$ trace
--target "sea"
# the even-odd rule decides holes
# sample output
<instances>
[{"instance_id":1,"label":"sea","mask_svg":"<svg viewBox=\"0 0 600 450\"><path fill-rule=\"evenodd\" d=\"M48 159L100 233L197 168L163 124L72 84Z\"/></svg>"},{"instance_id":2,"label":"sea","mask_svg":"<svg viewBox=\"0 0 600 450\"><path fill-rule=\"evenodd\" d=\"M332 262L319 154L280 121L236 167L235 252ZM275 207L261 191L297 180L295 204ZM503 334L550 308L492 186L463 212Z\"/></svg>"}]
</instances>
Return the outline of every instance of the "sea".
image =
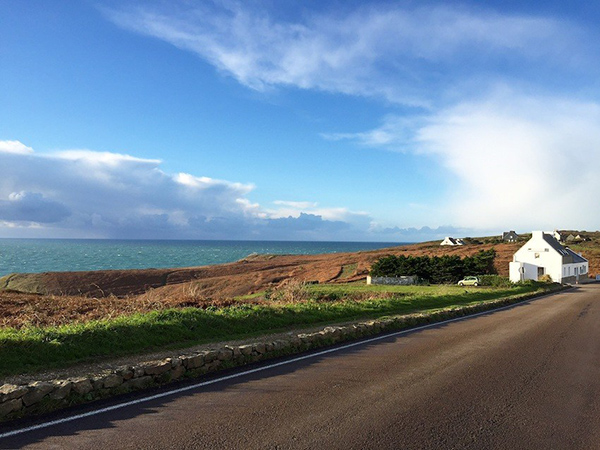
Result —
<instances>
[{"instance_id":1,"label":"sea","mask_svg":"<svg viewBox=\"0 0 600 450\"><path fill-rule=\"evenodd\" d=\"M296 241L227 241L205 240L104 240L56 239L0 239L0 277L12 273L36 273L52 271L77 271L123 269L168 268L199 266L233 262L253 254L289 254L300 255L362 251L397 246L406 243L374 242L318 242Z\"/></svg>"}]
</instances>

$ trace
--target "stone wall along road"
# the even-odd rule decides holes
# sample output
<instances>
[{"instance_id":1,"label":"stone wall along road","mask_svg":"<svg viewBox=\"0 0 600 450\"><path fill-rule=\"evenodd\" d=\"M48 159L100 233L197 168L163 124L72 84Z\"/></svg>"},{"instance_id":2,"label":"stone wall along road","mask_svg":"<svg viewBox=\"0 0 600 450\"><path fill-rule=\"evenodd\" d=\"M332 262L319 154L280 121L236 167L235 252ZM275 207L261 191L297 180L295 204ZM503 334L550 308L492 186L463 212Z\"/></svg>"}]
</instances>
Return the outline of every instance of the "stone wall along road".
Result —
<instances>
[{"instance_id":1,"label":"stone wall along road","mask_svg":"<svg viewBox=\"0 0 600 450\"><path fill-rule=\"evenodd\" d=\"M407 333L245 376L226 380L196 390L0 440L0 448L71 448L76 449L119 448L334 448L346 449L545 448L592 449L600 446L600 285L586 285L547 297L522 303L511 308Z\"/></svg>"}]
</instances>

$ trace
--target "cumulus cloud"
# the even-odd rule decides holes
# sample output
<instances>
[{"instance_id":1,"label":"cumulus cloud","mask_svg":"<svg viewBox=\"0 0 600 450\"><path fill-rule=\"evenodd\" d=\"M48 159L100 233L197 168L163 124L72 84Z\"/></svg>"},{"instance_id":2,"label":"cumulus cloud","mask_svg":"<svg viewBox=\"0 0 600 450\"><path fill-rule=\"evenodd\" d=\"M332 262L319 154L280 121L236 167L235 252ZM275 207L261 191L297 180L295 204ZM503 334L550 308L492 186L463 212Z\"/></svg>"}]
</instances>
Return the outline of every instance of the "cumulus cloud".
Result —
<instances>
[{"instance_id":1,"label":"cumulus cloud","mask_svg":"<svg viewBox=\"0 0 600 450\"><path fill-rule=\"evenodd\" d=\"M585 205L593 202L592 193L600 191L600 182L594 162L600 158L600 104L553 98L534 98L515 95L500 95L481 102L465 103L441 112L431 119L430 123L419 130L417 137L422 152L441 158L443 164L463 181L453 209L454 217L464 225L475 222L484 226L501 223L507 226L516 223L528 228L541 227L596 227L600 219L600 210Z\"/></svg>"},{"instance_id":2,"label":"cumulus cloud","mask_svg":"<svg viewBox=\"0 0 600 450\"><path fill-rule=\"evenodd\" d=\"M561 68L566 54L574 62L583 63L581 33L569 24L551 18L502 14L481 9L471 11L450 5L426 5L415 8L392 4L374 4L351 10L329 8L320 13L304 14L295 21L284 21L274 17L274 12L255 3L230 1L226 2L188 2L180 4L156 2L104 10L111 20L122 27L166 41L182 49L193 52L217 68L250 88L261 90L280 85L357 95L378 96L390 101L427 106L440 91L435 85L456 84L481 67L488 71L504 68L507 60L517 64L527 63L542 73L549 67Z\"/></svg>"},{"instance_id":3,"label":"cumulus cloud","mask_svg":"<svg viewBox=\"0 0 600 450\"><path fill-rule=\"evenodd\" d=\"M0 153L0 220L7 222L29 221L43 224L50 223L64 234L72 233L77 236L86 235L90 237L207 237L211 232L190 226L201 216L207 221L218 218L242 219L247 216L254 217L253 207L245 197L254 186L182 173L169 174L162 171L158 160L145 159L114 153L85 150L69 150L50 154L22 153Z\"/></svg>"},{"instance_id":4,"label":"cumulus cloud","mask_svg":"<svg viewBox=\"0 0 600 450\"><path fill-rule=\"evenodd\" d=\"M346 208L322 207L316 202L276 200L273 208L264 208L247 197L255 189L253 185L182 173L169 174L161 170L159 160L139 158L123 154L85 150L72 150L43 154L32 152L0 152L0 233L9 236L144 238L248 239L375 240L376 236L369 234L371 219L365 212L353 212ZM12 142L14 148L28 148L22 144ZM0 147L9 145L0 140Z\"/></svg>"},{"instance_id":5,"label":"cumulus cloud","mask_svg":"<svg viewBox=\"0 0 600 450\"><path fill-rule=\"evenodd\" d=\"M600 219L600 211L594 207L594 193L600 192L600 179L597 175L597 161L600 156L600 107L598 103L543 96L528 96L506 89L499 89L496 93L484 99L463 102L416 121L411 128L401 119L389 118L379 129L343 136L374 147L377 143L368 137L384 132L388 137L380 147L398 151L411 151L444 166L455 178L453 188L444 200L444 215L449 222L461 227L494 229L585 228L595 229Z\"/></svg>"}]
</instances>

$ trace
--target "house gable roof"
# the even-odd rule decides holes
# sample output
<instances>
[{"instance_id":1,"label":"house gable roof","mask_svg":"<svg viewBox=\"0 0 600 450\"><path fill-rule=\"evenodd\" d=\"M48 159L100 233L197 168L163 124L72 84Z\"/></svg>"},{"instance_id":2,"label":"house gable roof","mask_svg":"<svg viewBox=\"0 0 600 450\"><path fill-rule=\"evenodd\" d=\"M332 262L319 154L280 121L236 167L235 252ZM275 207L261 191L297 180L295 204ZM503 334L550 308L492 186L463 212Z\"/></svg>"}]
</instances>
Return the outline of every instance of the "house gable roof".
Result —
<instances>
[{"instance_id":1,"label":"house gable roof","mask_svg":"<svg viewBox=\"0 0 600 450\"><path fill-rule=\"evenodd\" d=\"M573 259L573 263L584 263L589 261L580 255L575 252L569 248L568 247L565 249Z\"/></svg>"},{"instance_id":2,"label":"house gable roof","mask_svg":"<svg viewBox=\"0 0 600 450\"><path fill-rule=\"evenodd\" d=\"M565 248L551 235L543 232L542 236L545 242L549 244L554 250L564 257L565 256L569 256L569 254Z\"/></svg>"}]
</instances>

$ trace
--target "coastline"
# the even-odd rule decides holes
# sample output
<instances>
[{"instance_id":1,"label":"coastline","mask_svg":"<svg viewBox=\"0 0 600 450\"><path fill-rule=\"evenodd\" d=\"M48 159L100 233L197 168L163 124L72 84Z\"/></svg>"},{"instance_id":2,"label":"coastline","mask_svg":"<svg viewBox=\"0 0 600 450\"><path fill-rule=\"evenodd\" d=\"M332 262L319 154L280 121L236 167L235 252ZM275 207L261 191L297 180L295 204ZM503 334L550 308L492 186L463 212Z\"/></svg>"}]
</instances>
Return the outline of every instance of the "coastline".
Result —
<instances>
[{"instance_id":1,"label":"coastline","mask_svg":"<svg viewBox=\"0 0 600 450\"><path fill-rule=\"evenodd\" d=\"M232 263L255 254L300 255L343 253L373 250L404 245L411 245L412 243L377 242L315 241L267 241L181 240L150 240L72 239L32 239L0 238L0 277L13 273L33 273L75 271L167 269Z\"/></svg>"}]
</instances>

